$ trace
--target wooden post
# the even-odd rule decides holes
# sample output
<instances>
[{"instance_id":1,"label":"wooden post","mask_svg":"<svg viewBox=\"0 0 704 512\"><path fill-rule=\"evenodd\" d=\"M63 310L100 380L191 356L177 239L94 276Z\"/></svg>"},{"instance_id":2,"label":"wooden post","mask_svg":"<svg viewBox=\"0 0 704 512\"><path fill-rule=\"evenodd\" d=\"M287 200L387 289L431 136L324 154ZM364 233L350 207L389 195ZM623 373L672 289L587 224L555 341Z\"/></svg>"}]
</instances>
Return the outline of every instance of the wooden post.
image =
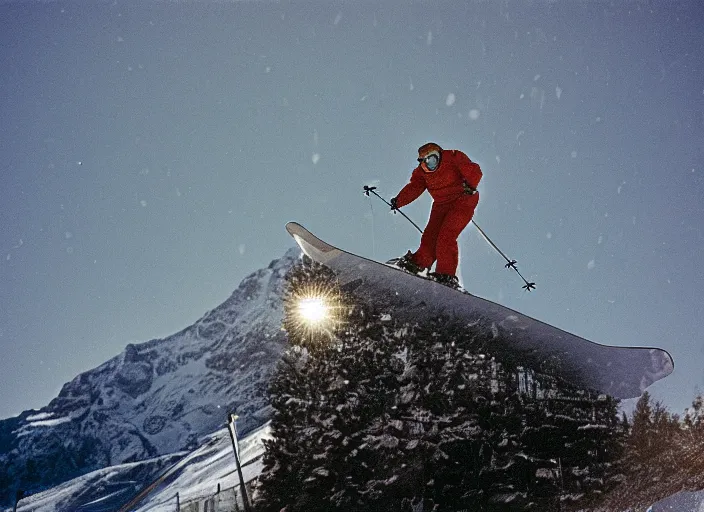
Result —
<instances>
[{"instance_id":1,"label":"wooden post","mask_svg":"<svg viewBox=\"0 0 704 512\"><path fill-rule=\"evenodd\" d=\"M243 503L245 508L245 512L252 512L249 502L241 467L239 455L239 449L236 430L235 422L238 417L234 414L228 414L228 428L233 446L236 462L236 466L239 478L243 499Z\"/></svg>"},{"instance_id":2,"label":"wooden post","mask_svg":"<svg viewBox=\"0 0 704 512\"><path fill-rule=\"evenodd\" d=\"M180 512L180 497L178 492L177 491L176 496L177 512Z\"/></svg>"}]
</instances>

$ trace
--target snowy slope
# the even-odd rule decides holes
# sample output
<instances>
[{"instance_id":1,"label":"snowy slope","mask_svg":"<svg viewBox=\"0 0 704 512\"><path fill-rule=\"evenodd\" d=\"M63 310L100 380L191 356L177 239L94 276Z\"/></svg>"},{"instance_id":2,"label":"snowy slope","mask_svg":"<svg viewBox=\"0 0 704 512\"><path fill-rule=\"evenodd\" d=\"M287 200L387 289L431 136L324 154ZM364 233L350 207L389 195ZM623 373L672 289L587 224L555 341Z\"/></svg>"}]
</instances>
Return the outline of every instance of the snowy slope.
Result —
<instances>
[{"instance_id":1,"label":"snowy slope","mask_svg":"<svg viewBox=\"0 0 704 512\"><path fill-rule=\"evenodd\" d=\"M101 510L110 511L117 510L126 501L130 499L144 483L151 481L185 455L184 453L177 453L144 461L119 465L94 471L59 485L46 491L28 496L20 501L17 511L55 512L74 511L97 512ZM90 502L96 506L84 506Z\"/></svg>"},{"instance_id":2,"label":"snowy slope","mask_svg":"<svg viewBox=\"0 0 704 512\"><path fill-rule=\"evenodd\" d=\"M652 506L649 512L704 512L704 490L702 491L694 492L682 491L658 502Z\"/></svg>"},{"instance_id":3,"label":"snowy slope","mask_svg":"<svg viewBox=\"0 0 704 512\"><path fill-rule=\"evenodd\" d=\"M236 486L239 482L235 469L232 445L227 429L222 429L206 437L201 446L189 453L183 452L135 463L124 464L95 471L64 483L52 489L28 497L20 501L19 512L47 512L76 511L92 512L117 510L134 496L144 482L151 483L161 475L165 482L155 487L133 510L148 512L173 511L175 507L175 497L177 492L183 504L195 498L214 495L219 483L223 490ZM262 441L270 437L270 429L267 423L240 440L240 451L245 481L249 481L260 474L262 467L260 458L264 450Z\"/></svg>"},{"instance_id":4,"label":"snowy slope","mask_svg":"<svg viewBox=\"0 0 704 512\"><path fill-rule=\"evenodd\" d=\"M148 496L135 510L139 512L170 512L174 510L175 497L178 492L181 503L211 496L216 492L218 484L223 491L239 485L231 440L226 428L212 435L210 440L206 445L191 453L183 460L184 467L175 479ZM244 480L247 482L259 476L263 468L261 457L264 452L263 440L271 437L270 426L267 424L252 432L245 438L240 440L239 447Z\"/></svg>"},{"instance_id":5,"label":"snowy slope","mask_svg":"<svg viewBox=\"0 0 704 512\"><path fill-rule=\"evenodd\" d=\"M223 304L206 314L192 326L167 338L127 346L122 353L93 370L83 373L67 384L50 404L38 411L26 411L17 417L0 421L0 488L5 494L0 496L0 503L8 504L10 492L19 486L20 477L30 489L45 488L93 469L151 458L194 447L198 438L224 427L227 413L236 411L239 416L238 425L242 435L268 420L269 410L264 396L269 376L282 351L284 336L281 330L283 277L300 256L299 249L291 249L280 259L247 277Z\"/></svg>"}]
</instances>

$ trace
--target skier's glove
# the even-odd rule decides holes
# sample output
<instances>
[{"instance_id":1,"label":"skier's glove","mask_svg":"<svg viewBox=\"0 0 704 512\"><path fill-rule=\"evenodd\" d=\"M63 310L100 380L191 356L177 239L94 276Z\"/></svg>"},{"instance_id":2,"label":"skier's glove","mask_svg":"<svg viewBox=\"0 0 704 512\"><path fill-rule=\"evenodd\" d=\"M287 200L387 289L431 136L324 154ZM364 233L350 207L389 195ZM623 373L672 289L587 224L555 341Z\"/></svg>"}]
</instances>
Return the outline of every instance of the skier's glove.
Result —
<instances>
[{"instance_id":1,"label":"skier's glove","mask_svg":"<svg viewBox=\"0 0 704 512\"><path fill-rule=\"evenodd\" d=\"M472 195L476 193L478 191L477 190L471 187L467 182L463 181L463 186L465 195Z\"/></svg>"},{"instance_id":2,"label":"skier's glove","mask_svg":"<svg viewBox=\"0 0 704 512\"><path fill-rule=\"evenodd\" d=\"M391 210L393 212L397 211L399 208L397 204L397 198L395 197L390 200Z\"/></svg>"}]
</instances>

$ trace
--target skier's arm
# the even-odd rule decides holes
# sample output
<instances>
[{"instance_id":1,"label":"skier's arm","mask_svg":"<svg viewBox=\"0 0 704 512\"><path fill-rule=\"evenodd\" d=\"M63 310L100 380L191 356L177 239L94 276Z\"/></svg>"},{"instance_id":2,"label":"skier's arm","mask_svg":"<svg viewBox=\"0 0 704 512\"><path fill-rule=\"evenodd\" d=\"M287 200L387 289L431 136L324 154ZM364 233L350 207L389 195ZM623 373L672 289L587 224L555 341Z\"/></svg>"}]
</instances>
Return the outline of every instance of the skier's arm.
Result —
<instances>
[{"instance_id":1,"label":"skier's arm","mask_svg":"<svg viewBox=\"0 0 704 512\"><path fill-rule=\"evenodd\" d=\"M462 152L458 151L456 156L458 165L465 182L473 189L477 189L482 176L482 172L480 166L476 163L471 161L469 157Z\"/></svg>"},{"instance_id":2,"label":"skier's arm","mask_svg":"<svg viewBox=\"0 0 704 512\"><path fill-rule=\"evenodd\" d=\"M405 185L396 197L396 206L399 208L404 206L412 202L420 196L427 188L425 180L422 175L420 169L416 168L412 175L409 183Z\"/></svg>"}]
</instances>

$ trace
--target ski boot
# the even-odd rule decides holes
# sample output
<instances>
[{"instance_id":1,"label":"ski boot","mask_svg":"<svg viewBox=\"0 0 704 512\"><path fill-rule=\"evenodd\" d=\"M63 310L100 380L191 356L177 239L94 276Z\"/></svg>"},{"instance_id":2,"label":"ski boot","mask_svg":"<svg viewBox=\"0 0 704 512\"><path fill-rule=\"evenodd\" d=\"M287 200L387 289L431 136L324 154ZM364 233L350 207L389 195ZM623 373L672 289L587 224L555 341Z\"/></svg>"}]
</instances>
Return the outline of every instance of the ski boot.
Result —
<instances>
[{"instance_id":1,"label":"ski boot","mask_svg":"<svg viewBox=\"0 0 704 512\"><path fill-rule=\"evenodd\" d=\"M460 289L459 281L456 275L442 274L435 272L429 273L429 277L440 284L447 286L456 290Z\"/></svg>"},{"instance_id":2,"label":"ski boot","mask_svg":"<svg viewBox=\"0 0 704 512\"><path fill-rule=\"evenodd\" d=\"M403 270L412 274L419 274L423 272L424 268L416 264L412 259L412 254L410 250L403 256L398 258L394 258L388 261L387 260L387 264L394 265Z\"/></svg>"}]
</instances>

